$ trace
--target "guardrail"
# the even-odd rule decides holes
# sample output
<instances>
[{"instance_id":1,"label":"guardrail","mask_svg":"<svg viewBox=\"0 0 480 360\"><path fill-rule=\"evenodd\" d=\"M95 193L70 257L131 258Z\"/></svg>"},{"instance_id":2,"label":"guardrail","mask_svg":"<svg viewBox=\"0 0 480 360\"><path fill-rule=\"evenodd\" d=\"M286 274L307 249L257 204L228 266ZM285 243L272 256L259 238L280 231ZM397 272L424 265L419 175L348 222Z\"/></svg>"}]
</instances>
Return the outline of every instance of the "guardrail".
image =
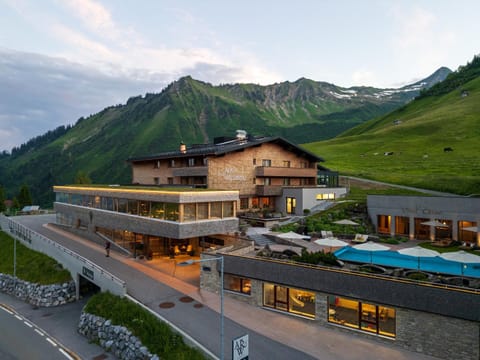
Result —
<instances>
[{"instance_id":1,"label":"guardrail","mask_svg":"<svg viewBox=\"0 0 480 360\"><path fill-rule=\"evenodd\" d=\"M5 230L5 226L2 226L3 230L7 232L18 240L24 241L28 247L31 247L32 241L40 241L52 247L82 263L86 267L94 270L105 278L120 286L126 293L126 283L122 280L75 252L36 232L17 222L10 218L7 218L7 227ZM5 225L4 218L1 225Z\"/></svg>"}]
</instances>

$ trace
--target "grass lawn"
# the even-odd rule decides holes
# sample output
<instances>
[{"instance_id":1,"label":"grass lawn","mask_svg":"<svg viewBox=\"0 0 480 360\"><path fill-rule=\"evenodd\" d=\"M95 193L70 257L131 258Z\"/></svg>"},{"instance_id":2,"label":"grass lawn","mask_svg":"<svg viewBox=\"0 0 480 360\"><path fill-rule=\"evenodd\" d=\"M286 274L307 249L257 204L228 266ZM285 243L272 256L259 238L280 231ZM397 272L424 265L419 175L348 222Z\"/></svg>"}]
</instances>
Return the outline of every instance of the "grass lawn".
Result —
<instances>
[{"instance_id":1,"label":"grass lawn","mask_svg":"<svg viewBox=\"0 0 480 360\"><path fill-rule=\"evenodd\" d=\"M23 245L19 240L16 244L16 275L18 278L29 282L43 284L43 285L61 283L67 282L71 280L71 274L53 259L44 254L32 250ZM14 242L13 238L4 232L0 231L0 273L13 275L14 265Z\"/></svg>"},{"instance_id":2,"label":"grass lawn","mask_svg":"<svg viewBox=\"0 0 480 360\"><path fill-rule=\"evenodd\" d=\"M161 359L170 360L202 360L207 358L200 351L185 344L182 337L171 329L168 325L162 322L152 314L139 306L125 298L119 297L107 292L103 292L95 295L90 299L85 308L85 312L111 320L113 324L123 326L127 328L153 353L158 355Z\"/></svg>"}]
</instances>

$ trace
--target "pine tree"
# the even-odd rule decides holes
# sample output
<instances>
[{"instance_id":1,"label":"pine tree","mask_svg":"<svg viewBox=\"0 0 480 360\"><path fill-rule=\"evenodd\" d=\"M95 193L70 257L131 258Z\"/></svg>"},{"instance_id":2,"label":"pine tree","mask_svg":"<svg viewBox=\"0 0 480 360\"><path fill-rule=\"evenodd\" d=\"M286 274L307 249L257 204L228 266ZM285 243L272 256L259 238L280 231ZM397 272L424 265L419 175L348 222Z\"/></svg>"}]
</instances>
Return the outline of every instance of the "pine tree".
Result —
<instances>
[{"instance_id":1,"label":"pine tree","mask_svg":"<svg viewBox=\"0 0 480 360\"><path fill-rule=\"evenodd\" d=\"M22 186L17 197L18 198L19 208L21 209L26 206L31 205L32 205L32 198L30 192L30 191L27 185L22 185Z\"/></svg>"},{"instance_id":2,"label":"pine tree","mask_svg":"<svg viewBox=\"0 0 480 360\"><path fill-rule=\"evenodd\" d=\"M3 187L1 185L0 187L0 212L4 212L6 210L5 201L5 192Z\"/></svg>"}]
</instances>

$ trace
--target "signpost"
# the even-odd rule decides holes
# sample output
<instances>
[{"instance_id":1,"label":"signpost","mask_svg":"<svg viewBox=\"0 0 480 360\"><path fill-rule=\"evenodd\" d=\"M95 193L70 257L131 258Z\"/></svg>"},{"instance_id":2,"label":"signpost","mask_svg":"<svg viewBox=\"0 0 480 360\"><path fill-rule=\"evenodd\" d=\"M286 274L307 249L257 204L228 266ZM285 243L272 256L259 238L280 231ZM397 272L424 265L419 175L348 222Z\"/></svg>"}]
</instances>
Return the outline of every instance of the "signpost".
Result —
<instances>
[{"instance_id":1,"label":"signpost","mask_svg":"<svg viewBox=\"0 0 480 360\"><path fill-rule=\"evenodd\" d=\"M232 340L232 359L235 360L248 360L249 354L249 343L248 334L242 336Z\"/></svg>"}]
</instances>

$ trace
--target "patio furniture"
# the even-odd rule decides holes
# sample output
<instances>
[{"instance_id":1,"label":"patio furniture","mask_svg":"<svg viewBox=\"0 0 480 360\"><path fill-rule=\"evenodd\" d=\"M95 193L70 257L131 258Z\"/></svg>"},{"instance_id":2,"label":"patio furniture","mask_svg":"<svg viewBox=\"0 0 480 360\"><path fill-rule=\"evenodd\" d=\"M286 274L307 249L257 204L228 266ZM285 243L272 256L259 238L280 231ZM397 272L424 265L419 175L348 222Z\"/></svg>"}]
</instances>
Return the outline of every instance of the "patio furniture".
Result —
<instances>
[{"instance_id":1,"label":"patio furniture","mask_svg":"<svg viewBox=\"0 0 480 360\"><path fill-rule=\"evenodd\" d=\"M362 234L356 234L354 240L353 238L352 242L357 243L363 243L367 242L368 238L368 235Z\"/></svg>"}]
</instances>

